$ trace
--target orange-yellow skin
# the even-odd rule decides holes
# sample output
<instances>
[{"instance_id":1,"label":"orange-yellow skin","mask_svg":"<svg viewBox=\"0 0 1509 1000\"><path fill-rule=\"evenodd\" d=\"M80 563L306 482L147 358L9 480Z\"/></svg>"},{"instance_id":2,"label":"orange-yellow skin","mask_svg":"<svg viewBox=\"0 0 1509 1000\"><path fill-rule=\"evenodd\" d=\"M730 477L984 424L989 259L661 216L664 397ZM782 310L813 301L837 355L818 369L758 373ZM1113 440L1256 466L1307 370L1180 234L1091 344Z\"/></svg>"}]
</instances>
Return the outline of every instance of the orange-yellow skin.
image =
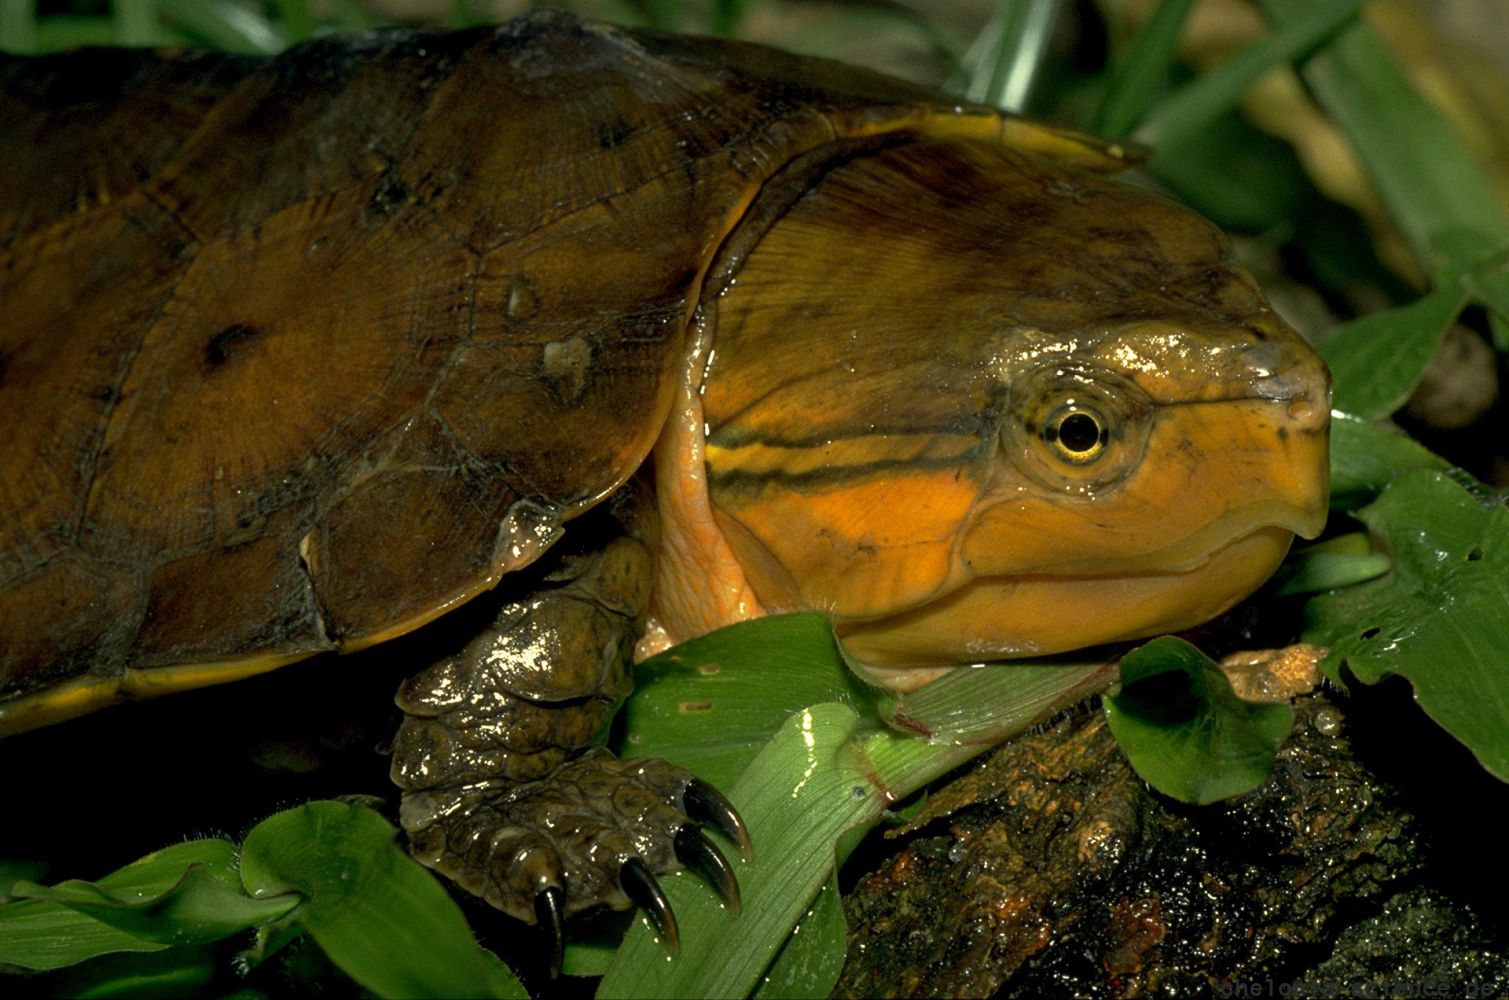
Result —
<instances>
[{"instance_id":1,"label":"orange-yellow skin","mask_svg":"<svg viewBox=\"0 0 1509 1000\"><path fill-rule=\"evenodd\" d=\"M907 690L960 663L1046 654L1186 628L1226 611L1272 575L1295 534L1318 534L1327 508L1329 378L1317 356L1272 313L1212 227L1162 199L1013 152L956 141L931 148L901 147L838 168L777 221L749 253L723 295L703 306L704 350L694 359L655 454L663 530L653 647L769 611L809 609L829 613L848 652L885 683ZM1096 414L1106 434L1084 462L1043 435L1068 407ZM949 176L951 189L931 192L922 177Z\"/></svg>"}]
</instances>

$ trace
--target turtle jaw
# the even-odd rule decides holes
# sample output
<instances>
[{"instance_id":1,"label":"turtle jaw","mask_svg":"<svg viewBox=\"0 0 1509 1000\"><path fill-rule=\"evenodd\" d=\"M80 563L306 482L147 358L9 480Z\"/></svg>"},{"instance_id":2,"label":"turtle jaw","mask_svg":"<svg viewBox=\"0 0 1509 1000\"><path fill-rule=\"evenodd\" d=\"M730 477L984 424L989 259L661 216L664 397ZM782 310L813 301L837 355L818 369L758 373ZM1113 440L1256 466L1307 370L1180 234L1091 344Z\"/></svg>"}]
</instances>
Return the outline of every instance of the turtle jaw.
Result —
<instances>
[{"instance_id":1,"label":"turtle jaw","mask_svg":"<svg viewBox=\"0 0 1509 1000\"><path fill-rule=\"evenodd\" d=\"M1329 480L1326 392L1282 398L1243 397L1167 407L1149 438L1141 469L1112 491L1076 498L1014 486L991 497L963 537L952 585L926 601L892 614L838 622L838 632L852 658L878 670L877 680L907 690L936 673L922 668L1044 655L1186 629L1219 615L1262 585L1282 561L1295 535L1313 538L1326 523Z\"/></svg>"},{"instance_id":2,"label":"turtle jaw","mask_svg":"<svg viewBox=\"0 0 1509 1000\"><path fill-rule=\"evenodd\" d=\"M1180 571L1074 576L987 577L976 579L938 600L900 615L862 623L839 624L838 633L850 657L868 667L879 668L876 677L889 686L907 691L934 674L921 668L1050 655L1080 648L1183 630L1222 614L1262 584L1280 564L1294 536L1284 527L1268 525L1231 540L1196 566Z\"/></svg>"}]
</instances>

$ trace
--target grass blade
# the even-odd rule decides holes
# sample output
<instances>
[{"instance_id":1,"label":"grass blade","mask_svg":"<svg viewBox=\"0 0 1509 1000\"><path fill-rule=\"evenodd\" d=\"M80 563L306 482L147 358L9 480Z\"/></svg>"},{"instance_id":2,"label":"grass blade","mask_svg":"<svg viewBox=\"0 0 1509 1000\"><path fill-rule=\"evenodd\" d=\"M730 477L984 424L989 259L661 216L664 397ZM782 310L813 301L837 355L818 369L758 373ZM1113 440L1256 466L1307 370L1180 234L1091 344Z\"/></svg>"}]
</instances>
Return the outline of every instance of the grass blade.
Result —
<instances>
[{"instance_id":1,"label":"grass blade","mask_svg":"<svg viewBox=\"0 0 1509 1000\"><path fill-rule=\"evenodd\" d=\"M1362 21L1341 32L1328 47L1312 56L1302 68L1303 77L1318 101L1351 139L1362 164L1419 261L1428 271L1443 267L1460 274L1476 262L1434 260L1439 239L1457 231L1478 233L1494 246L1509 246L1509 219L1470 153L1445 119L1415 91L1373 29ZM1261 0L1272 21L1281 27L1302 17L1310 0Z\"/></svg>"},{"instance_id":2,"label":"grass blade","mask_svg":"<svg viewBox=\"0 0 1509 1000\"><path fill-rule=\"evenodd\" d=\"M1112 73L1100 104L1091 118L1089 130L1108 138L1121 138L1130 133L1157 91L1163 84L1175 59L1178 38L1194 0L1163 0L1137 36L1130 49Z\"/></svg>"},{"instance_id":3,"label":"grass blade","mask_svg":"<svg viewBox=\"0 0 1509 1000\"><path fill-rule=\"evenodd\" d=\"M1330 0L1326 3L1307 8L1302 14L1283 23L1268 37L1228 60L1215 70L1184 86L1151 110L1137 134L1137 140L1152 145L1175 145L1193 137L1235 106L1247 89L1273 67L1295 60L1323 44L1357 16L1365 0Z\"/></svg>"}]
</instances>

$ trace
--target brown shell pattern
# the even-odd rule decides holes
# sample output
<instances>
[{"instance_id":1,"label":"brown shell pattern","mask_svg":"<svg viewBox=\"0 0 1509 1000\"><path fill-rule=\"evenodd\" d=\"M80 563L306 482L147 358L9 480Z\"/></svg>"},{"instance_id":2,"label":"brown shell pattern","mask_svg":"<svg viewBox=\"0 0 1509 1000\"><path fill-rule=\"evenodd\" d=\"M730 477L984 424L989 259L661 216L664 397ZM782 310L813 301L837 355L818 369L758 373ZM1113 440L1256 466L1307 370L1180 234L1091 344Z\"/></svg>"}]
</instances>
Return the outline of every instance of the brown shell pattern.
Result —
<instances>
[{"instance_id":1,"label":"brown shell pattern","mask_svg":"<svg viewBox=\"0 0 1509 1000\"><path fill-rule=\"evenodd\" d=\"M499 28L435 36L397 34L315 41L275 58L104 50L0 63L0 389L11 439L0 457L0 699L31 699L66 680L103 684L143 669L169 689L212 682L331 649L356 649L417 627L535 557L568 519L612 492L642 461L665 419L688 325L711 258L763 181L792 160L835 139L903 129L943 110L896 81L742 46L633 35L542 13Z\"/></svg>"}]
</instances>

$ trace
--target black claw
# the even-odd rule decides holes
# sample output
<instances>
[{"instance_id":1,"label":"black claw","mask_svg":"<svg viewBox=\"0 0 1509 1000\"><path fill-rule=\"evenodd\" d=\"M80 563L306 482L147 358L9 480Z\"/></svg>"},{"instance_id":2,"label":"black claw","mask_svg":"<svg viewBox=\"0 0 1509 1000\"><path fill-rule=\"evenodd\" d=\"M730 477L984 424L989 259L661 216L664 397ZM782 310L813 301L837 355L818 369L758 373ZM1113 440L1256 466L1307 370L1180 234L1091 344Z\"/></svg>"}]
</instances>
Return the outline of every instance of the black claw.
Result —
<instances>
[{"instance_id":1,"label":"black claw","mask_svg":"<svg viewBox=\"0 0 1509 1000\"><path fill-rule=\"evenodd\" d=\"M732 914L736 916L741 912L740 890L735 873L729 863L715 845L704 836L698 828L691 824L683 824L678 830L674 839L675 855L684 865L702 874L724 900Z\"/></svg>"},{"instance_id":2,"label":"black claw","mask_svg":"<svg viewBox=\"0 0 1509 1000\"><path fill-rule=\"evenodd\" d=\"M752 843L742 818L726 797L712 786L696 778L687 783L682 793L682 810L691 819L712 824L739 846L742 858L747 862L752 859Z\"/></svg>"},{"instance_id":3,"label":"black claw","mask_svg":"<svg viewBox=\"0 0 1509 1000\"><path fill-rule=\"evenodd\" d=\"M647 912L673 958L679 953L679 930L673 911L662 889L643 861L636 857L625 862L619 872L620 887L634 904Z\"/></svg>"},{"instance_id":4,"label":"black claw","mask_svg":"<svg viewBox=\"0 0 1509 1000\"><path fill-rule=\"evenodd\" d=\"M537 922L542 931L548 938L550 961L550 976L553 980L558 977L562 969L564 943L562 909L564 898L563 890L557 886L550 886L537 893L534 899L534 910Z\"/></svg>"}]
</instances>

